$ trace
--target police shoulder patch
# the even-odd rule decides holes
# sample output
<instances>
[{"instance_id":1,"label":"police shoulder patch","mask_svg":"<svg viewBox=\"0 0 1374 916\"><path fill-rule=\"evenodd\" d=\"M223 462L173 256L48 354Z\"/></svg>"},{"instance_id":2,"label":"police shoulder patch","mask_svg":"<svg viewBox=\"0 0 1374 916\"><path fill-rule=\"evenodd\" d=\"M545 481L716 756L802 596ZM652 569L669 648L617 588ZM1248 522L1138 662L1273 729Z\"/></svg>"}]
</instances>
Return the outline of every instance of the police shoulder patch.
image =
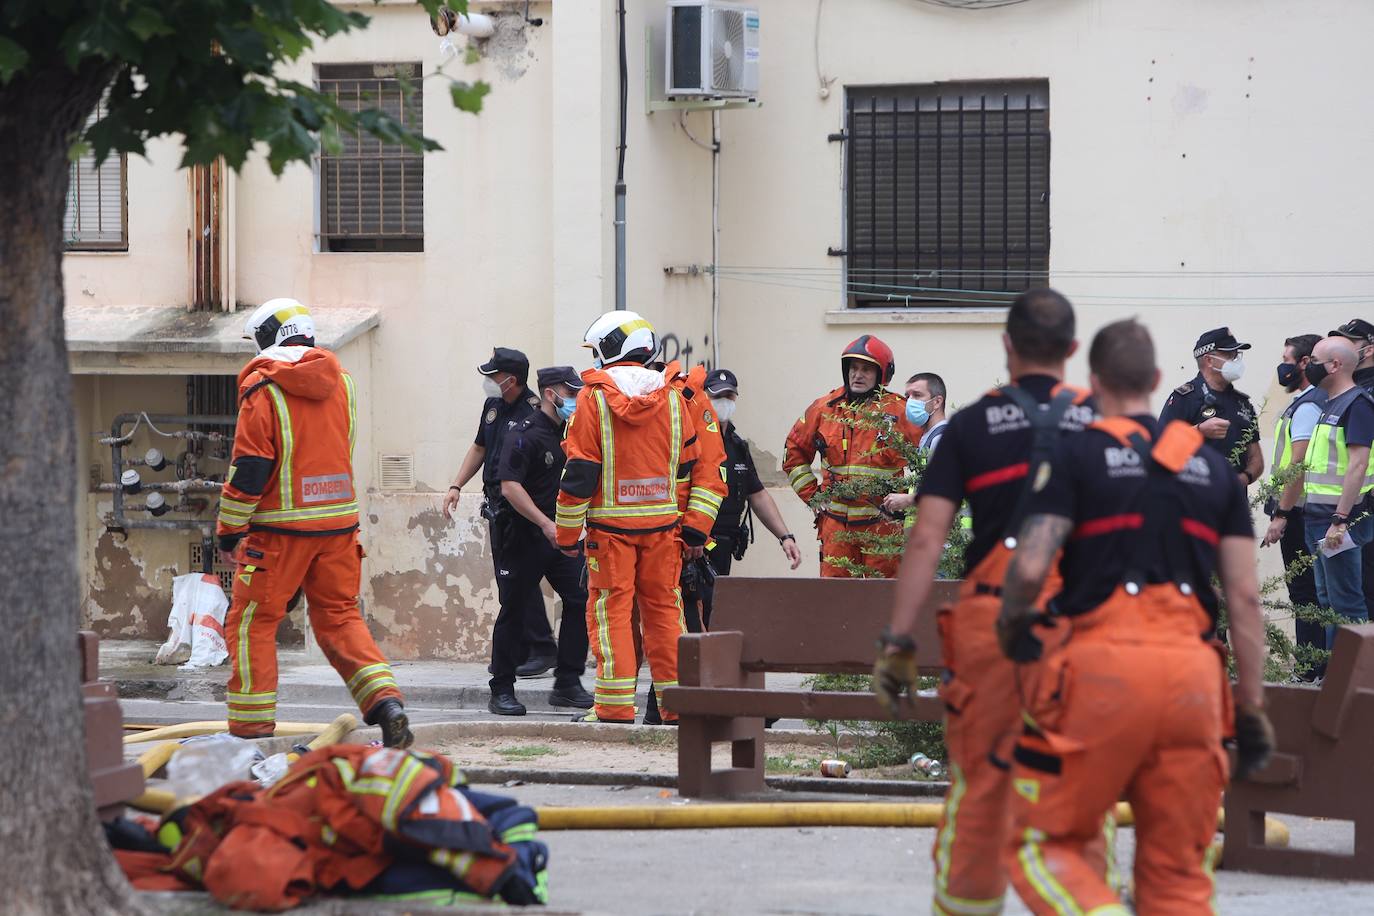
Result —
<instances>
[{"instance_id":1,"label":"police shoulder patch","mask_svg":"<svg viewBox=\"0 0 1374 916\"><path fill-rule=\"evenodd\" d=\"M1194 390L1194 386L1192 382L1187 382L1173 389L1175 393L1181 395L1186 395L1192 393Z\"/></svg>"},{"instance_id":2,"label":"police shoulder patch","mask_svg":"<svg viewBox=\"0 0 1374 916\"><path fill-rule=\"evenodd\" d=\"M485 423L490 424L494 422L497 416L497 411L495 407L491 407L488 411L485 417Z\"/></svg>"}]
</instances>

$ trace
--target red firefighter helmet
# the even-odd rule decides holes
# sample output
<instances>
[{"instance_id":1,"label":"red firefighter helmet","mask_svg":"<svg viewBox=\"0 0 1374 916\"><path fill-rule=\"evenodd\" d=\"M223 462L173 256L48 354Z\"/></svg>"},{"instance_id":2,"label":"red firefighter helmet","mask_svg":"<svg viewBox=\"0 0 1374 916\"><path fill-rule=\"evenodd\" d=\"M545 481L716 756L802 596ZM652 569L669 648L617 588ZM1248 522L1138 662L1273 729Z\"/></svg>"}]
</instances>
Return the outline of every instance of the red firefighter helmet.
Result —
<instances>
[{"instance_id":1,"label":"red firefighter helmet","mask_svg":"<svg viewBox=\"0 0 1374 916\"><path fill-rule=\"evenodd\" d=\"M859 359L873 364L878 367L880 375L879 385L885 386L891 382L895 374L895 362L893 352L889 346L874 336L865 334L853 341L844 349L841 360L843 381L848 385L848 379L845 364L849 359Z\"/></svg>"}]
</instances>

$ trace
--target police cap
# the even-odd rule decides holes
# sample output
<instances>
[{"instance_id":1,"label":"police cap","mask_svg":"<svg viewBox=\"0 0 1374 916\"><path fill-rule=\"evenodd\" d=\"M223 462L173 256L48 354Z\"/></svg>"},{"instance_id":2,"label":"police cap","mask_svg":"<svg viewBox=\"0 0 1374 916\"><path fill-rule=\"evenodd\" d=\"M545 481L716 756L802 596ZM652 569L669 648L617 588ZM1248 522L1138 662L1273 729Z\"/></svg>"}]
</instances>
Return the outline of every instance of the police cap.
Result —
<instances>
[{"instance_id":1,"label":"police cap","mask_svg":"<svg viewBox=\"0 0 1374 916\"><path fill-rule=\"evenodd\" d=\"M537 380L540 391L558 385L563 385L574 390L578 390L584 387L584 383L572 366L554 366L541 368L537 372Z\"/></svg>"},{"instance_id":2,"label":"police cap","mask_svg":"<svg viewBox=\"0 0 1374 916\"><path fill-rule=\"evenodd\" d=\"M1362 319L1355 318L1348 321L1336 329L1329 332L1328 337L1340 336L1355 341L1363 342L1374 338L1374 325Z\"/></svg>"},{"instance_id":3,"label":"police cap","mask_svg":"<svg viewBox=\"0 0 1374 916\"><path fill-rule=\"evenodd\" d=\"M717 396L726 393L733 393L738 394L738 383L736 375L728 369L716 369L708 374L704 387L708 395Z\"/></svg>"},{"instance_id":4,"label":"police cap","mask_svg":"<svg viewBox=\"0 0 1374 916\"><path fill-rule=\"evenodd\" d=\"M1225 351L1248 350L1252 346L1247 343L1239 343L1231 333L1229 327L1221 327L1204 332L1197 340L1193 353L1194 359L1215 351Z\"/></svg>"},{"instance_id":5,"label":"police cap","mask_svg":"<svg viewBox=\"0 0 1374 916\"><path fill-rule=\"evenodd\" d=\"M478 371L483 375L489 376L499 372L509 373L517 377L522 384L527 381L529 370L529 362L526 356L520 351L514 349L502 347L494 347L492 358L478 367Z\"/></svg>"}]
</instances>

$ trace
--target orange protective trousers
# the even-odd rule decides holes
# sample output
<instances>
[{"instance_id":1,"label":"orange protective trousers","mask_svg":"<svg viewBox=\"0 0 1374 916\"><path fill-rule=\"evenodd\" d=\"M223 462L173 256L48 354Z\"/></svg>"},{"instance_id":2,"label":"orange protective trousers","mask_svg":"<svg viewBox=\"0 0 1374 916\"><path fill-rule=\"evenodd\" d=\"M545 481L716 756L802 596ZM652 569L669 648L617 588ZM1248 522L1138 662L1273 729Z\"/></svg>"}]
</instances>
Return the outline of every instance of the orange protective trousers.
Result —
<instances>
[{"instance_id":1,"label":"orange protective trousers","mask_svg":"<svg viewBox=\"0 0 1374 916\"><path fill-rule=\"evenodd\" d=\"M1022 695L1034 687L1038 665L1015 665L1001 653L994 626L1001 609L1000 585L1012 553L999 545L967 577L954 608L941 610L938 619L945 671L939 691L946 706L945 739L950 767L950 785L932 853L935 863L934 913L967 916L1000 912L1009 879L1005 853L1011 834L1011 751L1021 728ZM1087 850L1101 875L1112 853L1114 822L1098 816L1096 841ZM1062 625L1037 631L1048 652L1068 631ZM1052 576L1044 590L1049 595L1058 590L1058 576Z\"/></svg>"},{"instance_id":2,"label":"orange protective trousers","mask_svg":"<svg viewBox=\"0 0 1374 916\"><path fill-rule=\"evenodd\" d=\"M586 541L588 580L587 625L591 650L597 662L594 712L598 720L633 722L639 663L634 630L635 607L637 603L643 650L648 662L663 721L675 721L678 716L663 704L662 688L677 685L678 638L686 631L679 583L682 546L674 530L640 534L622 534L590 529Z\"/></svg>"},{"instance_id":3,"label":"orange protective trousers","mask_svg":"<svg viewBox=\"0 0 1374 916\"><path fill-rule=\"evenodd\" d=\"M363 552L355 533L312 537L253 531L239 544L231 604L224 625L232 672L227 687L229 733L246 738L270 736L275 731L277 675L276 633L286 613L286 604L299 588L304 590L312 633L332 666L341 676L364 716L382 699L403 699L392 673L360 613L358 595Z\"/></svg>"},{"instance_id":4,"label":"orange protective trousers","mask_svg":"<svg viewBox=\"0 0 1374 916\"><path fill-rule=\"evenodd\" d=\"M896 576L901 558L900 554L890 555L867 555L863 553L864 544L839 537L843 532L863 532L878 536L891 535L902 536L904 528L900 522L882 521L859 524L849 524L822 513L817 520L817 530L820 543L821 577L851 578L851 572L827 562L827 557L844 558L874 571L881 578L892 578Z\"/></svg>"},{"instance_id":5,"label":"orange protective trousers","mask_svg":"<svg viewBox=\"0 0 1374 916\"><path fill-rule=\"evenodd\" d=\"M1022 900L1034 913L1094 912L1127 913L1114 889L1085 858L1084 846L1095 837L1104 815L1123 795L1132 804L1136 823L1135 912L1143 915L1213 913L1212 844L1228 763L1221 743L1231 721L1230 690L1219 653L1199 637L1213 625L1196 598L1167 584L1149 586L1135 597L1120 588L1100 607L1072 621L1073 638L1045 658L1028 712L1036 726L1020 738L1015 751L1012 855L1012 880Z\"/></svg>"}]
</instances>

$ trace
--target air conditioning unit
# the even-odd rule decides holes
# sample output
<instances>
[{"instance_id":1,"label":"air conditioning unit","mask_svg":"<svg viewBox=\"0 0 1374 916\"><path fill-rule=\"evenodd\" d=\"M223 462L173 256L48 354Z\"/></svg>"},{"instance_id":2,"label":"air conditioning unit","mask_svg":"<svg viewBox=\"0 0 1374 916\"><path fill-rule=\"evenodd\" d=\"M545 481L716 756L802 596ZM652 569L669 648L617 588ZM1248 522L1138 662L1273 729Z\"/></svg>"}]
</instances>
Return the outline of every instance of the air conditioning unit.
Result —
<instances>
[{"instance_id":1,"label":"air conditioning unit","mask_svg":"<svg viewBox=\"0 0 1374 916\"><path fill-rule=\"evenodd\" d=\"M759 14L756 8L715 0L669 0L667 9L665 87L667 97L749 98L757 95L759 86Z\"/></svg>"}]
</instances>

